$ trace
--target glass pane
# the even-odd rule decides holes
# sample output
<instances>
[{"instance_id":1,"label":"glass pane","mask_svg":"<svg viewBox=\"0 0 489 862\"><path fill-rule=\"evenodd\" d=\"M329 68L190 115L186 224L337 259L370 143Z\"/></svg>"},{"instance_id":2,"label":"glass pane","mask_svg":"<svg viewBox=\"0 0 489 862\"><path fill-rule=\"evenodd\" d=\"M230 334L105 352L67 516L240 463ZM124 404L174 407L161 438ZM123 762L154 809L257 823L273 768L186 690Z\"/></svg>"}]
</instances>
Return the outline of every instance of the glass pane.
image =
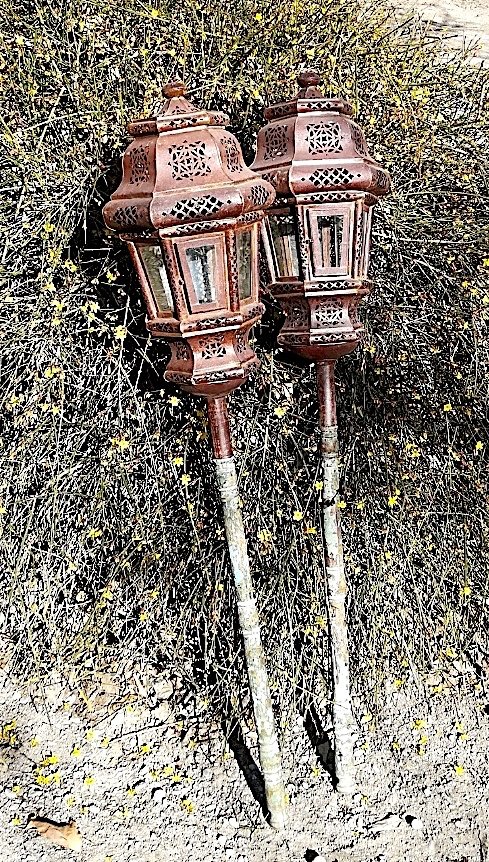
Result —
<instances>
[{"instance_id":1,"label":"glass pane","mask_svg":"<svg viewBox=\"0 0 489 862\"><path fill-rule=\"evenodd\" d=\"M318 229L321 246L322 262L323 267L328 268L335 268L342 266L341 255L341 248L343 233L343 225L344 217L341 215L332 215L330 216L318 216Z\"/></svg>"},{"instance_id":2,"label":"glass pane","mask_svg":"<svg viewBox=\"0 0 489 862\"><path fill-rule=\"evenodd\" d=\"M295 229L293 215L289 214L287 215L270 215L269 219L279 275L283 277L299 277L299 269Z\"/></svg>"},{"instance_id":3,"label":"glass pane","mask_svg":"<svg viewBox=\"0 0 489 862\"><path fill-rule=\"evenodd\" d=\"M163 262L161 248L157 245L152 246L146 245L140 245L138 249L159 312L174 311L173 300L166 270Z\"/></svg>"},{"instance_id":4,"label":"glass pane","mask_svg":"<svg viewBox=\"0 0 489 862\"><path fill-rule=\"evenodd\" d=\"M205 245L200 247L187 248L185 252L191 275L196 296L198 303L204 304L216 301L215 277L216 263L214 245Z\"/></svg>"},{"instance_id":5,"label":"glass pane","mask_svg":"<svg viewBox=\"0 0 489 862\"><path fill-rule=\"evenodd\" d=\"M238 269L238 275L239 293L240 299L246 299L251 297L252 288L251 233L250 231L241 231L236 234L236 246Z\"/></svg>"}]
</instances>

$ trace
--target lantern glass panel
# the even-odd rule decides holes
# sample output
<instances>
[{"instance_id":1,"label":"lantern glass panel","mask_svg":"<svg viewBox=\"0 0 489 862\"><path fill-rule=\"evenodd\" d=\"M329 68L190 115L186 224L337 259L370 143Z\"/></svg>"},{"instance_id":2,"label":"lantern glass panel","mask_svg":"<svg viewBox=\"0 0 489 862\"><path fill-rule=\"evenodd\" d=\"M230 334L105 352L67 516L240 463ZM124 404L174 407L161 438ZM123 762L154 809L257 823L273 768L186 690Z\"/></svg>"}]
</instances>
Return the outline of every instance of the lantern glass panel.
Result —
<instances>
[{"instance_id":1,"label":"lantern glass panel","mask_svg":"<svg viewBox=\"0 0 489 862\"><path fill-rule=\"evenodd\" d=\"M164 313L174 312L174 305L169 282L165 266L163 261L161 249L159 245L139 245L138 251L153 295L159 312Z\"/></svg>"},{"instance_id":2,"label":"lantern glass panel","mask_svg":"<svg viewBox=\"0 0 489 862\"><path fill-rule=\"evenodd\" d=\"M353 234L354 220L354 204L340 202L333 204L326 204L306 209L307 232L311 242L313 276L316 278L346 276L352 272L352 263L354 238Z\"/></svg>"},{"instance_id":3,"label":"lantern glass panel","mask_svg":"<svg viewBox=\"0 0 489 862\"><path fill-rule=\"evenodd\" d=\"M370 250L370 239L372 215L372 208L364 209L363 220L363 244L362 267L362 275L366 278L368 269Z\"/></svg>"},{"instance_id":4,"label":"lantern glass panel","mask_svg":"<svg viewBox=\"0 0 489 862\"><path fill-rule=\"evenodd\" d=\"M252 240L251 231L239 231L236 236L236 247L238 270L238 274L239 296L241 300L250 298L252 294Z\"/></svg>"},{"instance_id":5,"label":"lantern glass panel","mask_svg":"<svg viewBox=\"0 0 489 862\"><path fill-rule=\"evenodd\" d=\"M276 214L269 216L269 220L271 235L275 252L278 274L282 278L299 278L299 266L296 234L293 213L280 215Z\"/></svg>"},{"instance_id":6,"label":"lantern glass panel","mask_svg":"<svg viewBox=\"0 0 489 862\"><path fill-rule=\"evenodd\" d=\"M198 304L205 304L214 303L216 299L216 266L215 245L202 245L192 247L185 250L186 257L192 280Z\"/></svg>"},{"instance_id":7,"label":"lantern glass panel","mask_svg":"<svg viewBox=\"0 0 489 862\"><path fill-rule=\"evenodd\" d=\"M336 268L342 265L342 243L344 223L344 217L341 215L330 215L326 216L319 216L317 221L322 257L322 265L326 268Z\"/></svg>"}]
</instances>

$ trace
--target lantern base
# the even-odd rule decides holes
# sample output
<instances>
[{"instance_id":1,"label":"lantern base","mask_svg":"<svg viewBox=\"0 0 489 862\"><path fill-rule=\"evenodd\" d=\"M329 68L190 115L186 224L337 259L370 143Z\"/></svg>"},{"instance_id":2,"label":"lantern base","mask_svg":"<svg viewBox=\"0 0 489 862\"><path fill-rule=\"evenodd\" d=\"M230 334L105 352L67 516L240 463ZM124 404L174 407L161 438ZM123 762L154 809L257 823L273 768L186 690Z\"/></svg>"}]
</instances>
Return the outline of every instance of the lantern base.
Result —
<instances>
[{"instance_id":1,"label":"lantern base","mask_svg":"<svg viewBox=\"0 0 489 862\"><path fill-rule=\"evenodd\" d=\"M307 332L306 334L281 332L278 337L278 343L282 349L294 354L310 362L334 361L341 357L354 351L359 343L361 333L357 331L351 333L352 338L336 341L330 340L330 335L321 336L325 341L319 342L320 336L314 336L311 338ZM313 341L315 337L318 341Z\"/></svg>"}]
</instances>

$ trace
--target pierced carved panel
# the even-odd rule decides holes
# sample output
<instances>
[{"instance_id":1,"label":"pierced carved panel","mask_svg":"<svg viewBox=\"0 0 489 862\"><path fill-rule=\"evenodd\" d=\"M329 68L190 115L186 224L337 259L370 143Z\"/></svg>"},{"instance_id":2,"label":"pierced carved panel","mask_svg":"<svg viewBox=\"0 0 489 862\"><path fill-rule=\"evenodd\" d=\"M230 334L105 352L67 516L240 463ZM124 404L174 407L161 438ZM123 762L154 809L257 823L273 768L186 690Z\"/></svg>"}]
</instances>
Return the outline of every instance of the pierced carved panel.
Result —
<instances>
[{"instance_id":1,"label":"pierced carved panel","mask_svg":"<svg viewBox=\"0 0 489 862\"><path fill-rule=\"evenodd\" d=\"M377 170L373 172L373 181L375 185L381 192L386 193L390 190L390 180L387 172Z\"/></svg>"},{"instance_id":2,"label":"pierced carved panel","mask_svg":"<svg viewBox=\"0 0 489 862\"><path fill-rule=\"evenodd\" d=\"M131 171L129 180L130 184L140 184L149 181L150 176L149 161L149 146L144 146L143 145L133 148L130 152L130 161Z\"/></svg>"},{"instance_id":3,"label":"pierced carved panel","mask_svg":"<svg viewBox=\"0 0 489 862\"><path fill-rule=\"evenodd\" d=\"M358 154L364 156L368 156L368 153L365 139L363 134L360 129L356 126L352 125L351 130L352 139L356 150Z\"/></svg>"},{"instance_id":4,"label":"pierced carved panel","mask_svg":"<svg viewBox=\"0 0 489 862\"><path fill-rule=\"evenodd\" d=\"M238 330L235 335L235 339L236 349L238 355L243 354L248 350L247 336L240 330Z\"/></svg>"},{"instance_id":5,"label":"pierced carved panel","mask_svg":"<svg viewBox=\"0 0 489 862\"><path fill-rule=\"evenodd\" d=\"M206 152L205 143L200 141L194 142L189 142L185 141L180 145L169 147L170 161L170 166L172 170L172 177L176 180L191 179L197 176L203 176L211 172L210 157Z\"/></svg>"},{"instance_id":6,"label":"pierced carved panel","mask_svg":"<svg viewBox=\"0 0 489 862\"><path fill-rule=\"evenodd\" d=\"M239 172L243 170L240 153L236 142L230 138L225 138L220 142L224 148L227 168L231 173Z\"/></svg>"},{"instance_id":7,"label":"pierced carved panel","mask_svg":"<svg viewBox=\"0 0 489 862\"><path fill-rule=\"evenodd\" d=\"M263 186L255 185L250 189L249 197L254 206L261 207L268 200L269 194L267 190Z\"/></svg>"},{"instance_id":8,"label":"pierced carved panel","mask_svg":"<svg viewBox=\"0 0 489 862\"><path fill-rule=\"evenodd\" d=\"M126 227L130 225L136 226L138 222L138 211L136 206L129 206L116 209L112 217L112 220L121 227Z\"/></svg>"},{"instance_id":9,"label":"pierced carved panel","mask_svg":"<svg viewBox=\"0 0 489 862\"><path fill-rule=\"evenodd\" d=\"M323 333L311 335L311 343L317 344L326 343L336 343L343 342L358 341L359 335L354 331L344 331L340 332L335 332Z\"/></svg>"},{"instance_id":10,"label":"pierced carved panel","mask_svg":"<svg viewBox=\"0 0 489 862\"><path fill-rule=\"evenodd\" d=\"M198 198L191 198L184 200L177 201L171 209L166 214L180 220L184 220L192 218L197 218L206 217L219 211L223 207L223 202L211 195L206 195Z\"/></svg>"},{"instance_id":11,"label":"pierced carved panel","mask_svg":"<svg viewBox=\"0 0 489 862\"><path fill-rule=\"evenodd\" d=\"M320 169L311 174L308 179L315 187L319 188L330 185L337 186L348 184L357 178L361 178L361 173L353 174L345 168L341 167L337 167L329 170ZM303 177L303 181L307 180Z\"/></svg>"},{"instance_id":12,"label":"pierced carved panel","mask_svg":"<svg viewBox=\"0 0 489 862\"><path fill-rule=\"evenodd\" d=\"M301 326L308 325L309 319L308 309L304 304L299 301L293 300L286 300L281 302L281 307L287 318L287 322L294 326Z\"/></svg>"},{"instance_id":13,"label":"pierced carved panel","mask_svg":"<svg viewBox=\"0 0 489 862\"><path fill-rule=\"evenodd\" d=\"M320 302L316 308L315 315L318 322L323 325L328 326L334 326L341 323L343 315L343 302L339 299L330 298Z\"/></svg>"},{"instance_id":14,"label":"pierced carved panel","mask_svg":"<svg viewBox=\"0 0 489 862\"><path fill-rule=\"evenodd\" d=\"M190 350L187 344L183 341L177 341L175 348L175 355L177 360L188 360L191 354Z\"/></svg>"},{"instance_id":15,"label":"pierced carved panel","mask_svg":"<svg viewBox=\"0 0 489 862\"><path fill-rule=\"evenodd\" d=\"M343 150L341 129L339 123L327 123L321 122L307 126L307 140L310 154L317 154L339 152Z\"/></svg>"},{"instance_id":16,"label":"pierced carved panel","mask_svg":"<svg viewBox=\"0 0 489 862\"><path fill-rule=\"evenodd\" d=\"M267 160L283 156L286 154L288 147L287 126L273 126L265 129L265 150L264 159Z\"/></svg>"},{"instance_id":17,"label":"pierced carved panel","mask_svg":"<svg viewBox=\"0 0 489 862\"><path fill-rule=\"evenodd\" d=\"M199 347L201 348L203 360L209 360L220 357L224 357L226 354L226 349L224 343L224 336L219 334L214 336L210 336L199 340Z\"/></svg>"}]
</instances>

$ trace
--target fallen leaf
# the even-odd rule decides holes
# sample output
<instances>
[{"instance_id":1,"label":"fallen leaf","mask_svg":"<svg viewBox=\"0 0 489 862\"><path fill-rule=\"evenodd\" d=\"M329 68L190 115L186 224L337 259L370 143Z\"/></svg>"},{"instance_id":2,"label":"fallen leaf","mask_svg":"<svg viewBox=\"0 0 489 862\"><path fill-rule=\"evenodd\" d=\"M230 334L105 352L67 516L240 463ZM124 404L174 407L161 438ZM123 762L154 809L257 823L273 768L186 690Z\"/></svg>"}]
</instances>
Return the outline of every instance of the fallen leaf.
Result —
<instances>
[{"instance_id":1,"label":"fallen leaf","mask_svg":"<svg viewBox=\"0 0 489 862\"><path fill-rule=\"evenodd\" d=\"M370 831L378 834L396 829L399 827L402 821L401 817L394 813L390 813L383 818L373 823L368 827Z\"/></svg>"},{"instance_id":2,"label":"fallen leaf","mask_svg":"<svg viewBox=\"0 0 489 862\"><path fill-rule=\"evenodd\" d=\"M46 818L33 818L29 821L28 825L36 828L41 836L56 845L78 852L82 849L82 839L75 822L71 821L68 823L56 823Z\"/></svg>"}]
</instances>

